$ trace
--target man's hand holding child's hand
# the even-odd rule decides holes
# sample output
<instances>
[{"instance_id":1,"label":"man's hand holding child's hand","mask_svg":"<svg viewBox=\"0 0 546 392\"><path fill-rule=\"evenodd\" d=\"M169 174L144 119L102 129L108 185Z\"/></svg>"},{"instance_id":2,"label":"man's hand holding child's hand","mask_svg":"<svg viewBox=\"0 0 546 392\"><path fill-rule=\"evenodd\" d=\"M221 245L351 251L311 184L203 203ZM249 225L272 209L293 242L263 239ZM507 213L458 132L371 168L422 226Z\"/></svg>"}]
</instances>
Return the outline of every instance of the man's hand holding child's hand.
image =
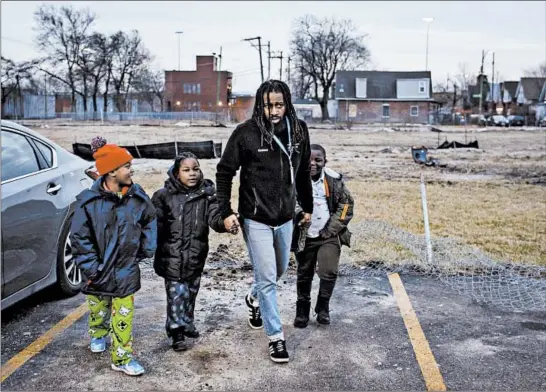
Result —
<instances>
[{"instance_id":1,"label":"man's hand holding child's hand","mask_svg":"<svg viewBox=\"0 0 546 392\"><path fill-rule=\"evenodd\" d=\"M237 216L236 217L235 213L224 219L224 224L226 231L234 235L238 234L239 226L239 222Z\"/></svg>"},{"instance_id":2,"label":"man's hand holding child's hand","mask_svg":"<svg viewBox=\"0 0 546 392\"><path fill-rule=\"evenodd\" d=\"M311 225L312 214L308 213L304 213L302 218L299 223L299 226L307 228Z\"/></svg>"}]
</instances>

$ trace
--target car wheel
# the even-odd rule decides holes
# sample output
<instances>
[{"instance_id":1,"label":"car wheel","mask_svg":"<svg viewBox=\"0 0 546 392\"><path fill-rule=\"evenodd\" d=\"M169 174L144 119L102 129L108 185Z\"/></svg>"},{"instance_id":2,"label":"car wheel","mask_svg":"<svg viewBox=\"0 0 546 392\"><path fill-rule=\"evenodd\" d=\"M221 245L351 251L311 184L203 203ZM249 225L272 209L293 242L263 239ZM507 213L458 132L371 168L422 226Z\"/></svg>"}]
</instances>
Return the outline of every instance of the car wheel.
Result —
<instances>
[{"instance_id":1,"label":"car wheel","mask_svg":"<svg viewBox=\"0 0 546 392\"><path fill-rule=\"evenodd\" d=\"M80 269L76 266L74 257L73 256L73 250L70 239L70 226L71 216L63 228L60 238L57 256L57 285L62 294L69 296L77 295L83 285L83 277Z\"/></svg>"}]
</instances>

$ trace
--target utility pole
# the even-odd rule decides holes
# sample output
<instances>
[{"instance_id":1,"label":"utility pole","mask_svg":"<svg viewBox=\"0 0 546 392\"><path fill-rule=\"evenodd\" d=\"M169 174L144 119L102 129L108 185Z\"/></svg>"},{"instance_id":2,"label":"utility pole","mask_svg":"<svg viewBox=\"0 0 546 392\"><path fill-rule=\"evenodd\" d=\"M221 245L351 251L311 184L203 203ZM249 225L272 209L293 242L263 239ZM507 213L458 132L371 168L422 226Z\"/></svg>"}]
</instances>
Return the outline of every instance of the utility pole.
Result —
<instances>
[{"instance_id":1,"label":"utility pole","mask_svg":"<svg viewBox=\"0 0 546 392\"><path fill-rule=\"evenodd\" d=\"M280 59L279 78L279 80L282 80L282 67L283 53L284 52L280 51L280 55L276 56L271 56L271 58L278 59Z\"/></svg>"},{"instance_id":2,"label":"utility pole","mask_svg":"<svg viewBox=\"0 0 546 392\"><path fill-rule=\"evenodd\" d=\"M221 67L222 51L222 47L220 47L220 51L218 57L219 65L218 63L217 72L217 76L218 74L217 81L217 87L216 102L215 121L217 125L218 123L218 109L220 105L220 85ZM215 55L215 53L212 54Z\"/></svg>"},{"instance_id":3,"label":"utility pole","mask_svg":"<svg viewBox=\"0 0 546 392\"><path fill-rule=\"evenodd\" d=\"M243 41L247 41L250 42L252 47L256 48L256 46L251 42L257 40L258 42L258 47L260 63L261 76L262 84L264 81L264 74L262 56L261 41L261 37L260 36L256 37L243 39Z\"/></svg>"},{"instance_id":4,"label":"utility pole","mask_svg":"<svg viewBox=\"0 0 546 392\"><path fill-rule=\"evenodd\" d=\"M304 99L306 91L304 91L304 84L305 80L303 64L303 59L301 59L300 62L300 90L299 94L301 99Z\"/></svg>"},{"instance_id":5,"label":"utility pole","mask_svg":"<svg viewBox=\"0 0 546 392\"><path fill-rule=\"evenodd\" d=\"M270 74L271 68L271 54L270 41L268 41L268 75L267 79L270 80L271 78L271 72Z\"/></svg>"},{"instance_id":6,"label":"utility pole","mask_svg":"<svg viewBox=\"0 0 546 392\"><path fill-rule=\"evenodd\" d=\"M494 93L494 85L495 75L494 71L495 65L495 54L493 51L492 56L492 72L491 91L490 95L491 97L491 108L492 114L496 114L492 111L496 110L496 103Z\"/></svg>"},{"instance_id":7,"label":"utility pole","mask_svg":"<svg viewBox=\"0 0 546 392\"><path fill-rule=\"evenodd\" d=\"M287 70L288 78L288 85L290 88L290 81L291 77L290 70L291 57L289 55L287 62L288 60L288 66Z\"/></svg>"},{"instance_id":8,"label":"utility pole","mask_svg":"<svg viewBox=\"0 0 546 392\"><path fill-rule=\"evenodd\" d=\"M47 119L48 110L47 93L47 74L44 73L44 84L45 88L44 97L44 107L45 111L44 115L44 119Z\"/></svg>"},{"instance_id":9,"label":"utility pole","mask_svg":"<svg viewBox=\"0 0 546 392\"><path fill-rule=\"evenodd\" d=\"M486 54L485 50L482 50L482 55L480 71L480 87L479 106L479 115L482 115L483 109L483 79L484 77L483 72L483 68L485 56Z\"/></svg>"}]
</instances>

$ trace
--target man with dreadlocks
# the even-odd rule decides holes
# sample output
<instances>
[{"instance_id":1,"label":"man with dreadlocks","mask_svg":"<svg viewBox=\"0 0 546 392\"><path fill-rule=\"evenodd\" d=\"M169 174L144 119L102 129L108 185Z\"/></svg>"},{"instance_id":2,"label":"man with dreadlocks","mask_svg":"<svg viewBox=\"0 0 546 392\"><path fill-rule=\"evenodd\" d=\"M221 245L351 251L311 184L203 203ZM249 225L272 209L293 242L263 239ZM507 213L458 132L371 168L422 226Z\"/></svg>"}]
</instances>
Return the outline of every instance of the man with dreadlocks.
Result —
<instances>
[{"instance_id":1,"label":"man with dreadlocks","mask_svg":"<svg viewBox=\"0 0 546 392\"><path fill-rule=\"evenodd\" d=\"M290 90L284 82L272 79L262 84L257 91L252 118L241 124L234 130L227 143L223 154L217 166L217 198L226 230L233 231L241 221L243 234L254 270L254 281L245 301L249 311L248 321L251 328L258 329L263 327L269 339L270 359L275 362L288 362L289 358L283 333L277 301L276 281L284 274L288 266L296 202L296 196L305 214L299 224L310 225L313 208L313 199L310 172L310 144L306 123L298 119L291 100ZM230 203L233 177L240 168L240 179L238 217L233 211Z\"/></svg>"}]
</instances>

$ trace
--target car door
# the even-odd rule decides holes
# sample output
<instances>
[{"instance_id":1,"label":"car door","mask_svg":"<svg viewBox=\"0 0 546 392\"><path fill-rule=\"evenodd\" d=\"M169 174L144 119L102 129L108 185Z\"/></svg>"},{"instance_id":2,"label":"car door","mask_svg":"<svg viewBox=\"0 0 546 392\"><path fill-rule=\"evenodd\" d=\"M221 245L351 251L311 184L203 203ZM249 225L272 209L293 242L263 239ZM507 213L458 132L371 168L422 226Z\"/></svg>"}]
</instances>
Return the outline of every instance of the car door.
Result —
<instances>
[{"instance_id":1,"label":"car door","mask_svg":"<svg viewBox=\"0 0 546 392\"><path fill-rule=\"evenodd\" d=\"M56 153L53 148L42 143L43 150L39 149L33 138L21 132L3 126L1 131L2 143L2 204L1 209L3 298L7 297L42 279L47 276L56 260L58 235L67 211L65 197L63 193L63 178L57 169Z\"/></svg>"}]
</instances>

